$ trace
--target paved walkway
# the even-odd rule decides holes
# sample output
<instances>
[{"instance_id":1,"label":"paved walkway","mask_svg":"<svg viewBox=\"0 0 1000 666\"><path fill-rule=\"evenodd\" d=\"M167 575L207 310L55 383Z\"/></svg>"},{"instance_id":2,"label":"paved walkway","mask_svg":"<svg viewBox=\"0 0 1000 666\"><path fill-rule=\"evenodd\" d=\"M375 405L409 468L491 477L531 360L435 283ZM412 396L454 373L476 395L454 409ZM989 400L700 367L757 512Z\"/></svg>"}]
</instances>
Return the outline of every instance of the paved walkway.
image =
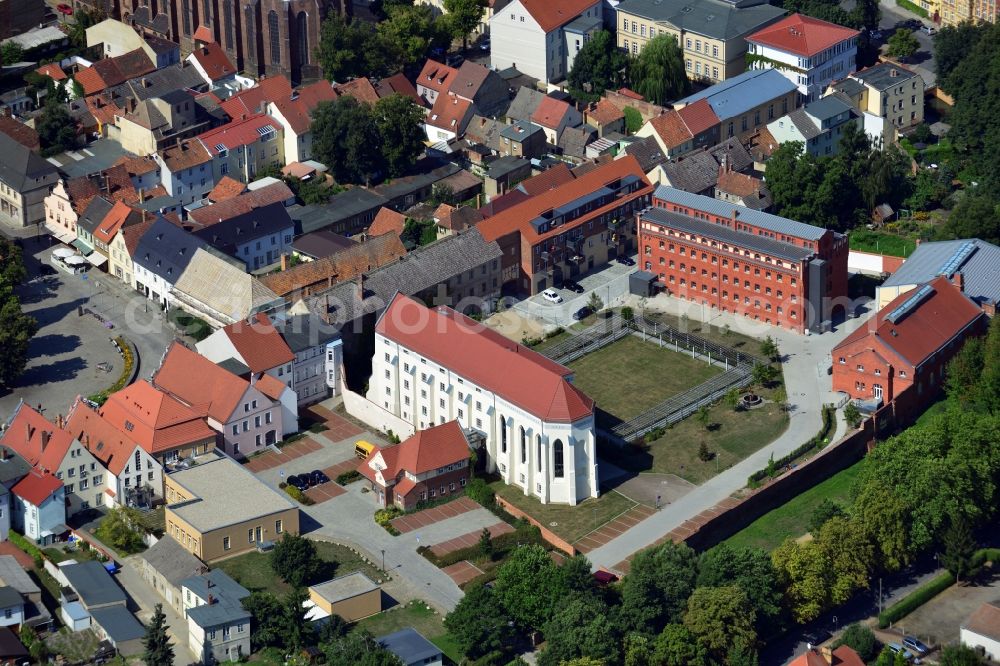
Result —
<instances>
[{"instance_id":1,"label":"paved walkway","mask_svg":"<svg viewBox=\"0 0 1000 666\"><path fill-rule=\"evenodd\" d=\"M449 566L442 569L454 582L458 586L462 585L485 573L468 560L464 560L455 564Z\"/></svg>"},{"instance_id":2,"label":"paved walkway","mask_svg":"<svg viewBox=\"0 0 1000 666\"><path fill-rule=\"evenodd\" d=\"M393 527L401 533L407 533L468 512L480 508L480 505L467 497L461 497L441 505L401 516L390 521Z\"/></svg>"},{"instance_id":3,"label":"paved walkway","mask_svg":"<svg viewBox=\"0 0 1000 666\"><path fill-rule=\"evenodd\" d=\"M608 543L655 513L655 509L638 504L572 544L580 552L586 554Z\"/></svg>"},{"instance_id":4,"label":"paved walkway","mask_svg":"<svg viewBox=\"0 0 1000 666\"><path fill-rule=\"evenodd\" d=\"M328 429L322 432L332 441L339 441L359 436L365 432L352 422L320 404L315 404L306 409L314 415L323 420Z\"/></svg>"},{"instance_id":5,"label":"paved walkway","mask_svg":"<svg viewBox=\"0 0 1000 666\"><path fill-rule=\"evenodd\" d=\"M433 554L439 557L458 550L476 545L481 541L482 530L470 532L433 545L429 548ZM498 522L495 524L484 529L489 530L492 539L500 535L515 532L514 528L505 522Z\"/></svg>"},{"instance_id":6,"label":"paved walkway","mask_svg":"<svg viewBox=\"0 0 1000 666\"><path fill-rule=\"evenodd\" d=\"M319 450L323 448L322 444L309 436L303 438L276 450L272 449L251 458L245 463L245 467L254 473L280 466L305 455Z\"/></svg>"},{"instance_id":7,"label":"paved walkway","mask_svg":"<svg viewBox=\"0 0 1000 666\"><path fill-rule=\"evenodd\" d=\"M320 485L312 487L306 490L304 494L318 504L334 498L344 494L346 491L342 486L332 481ZM334 478L327 471L327 477Z\"/></svg>"},{"instance_id":8,"label":"paved walkway","mask_svg":"<svg viewBox=\"0 0 1000 666\"><path fill-rule=\"evenodd\" d=\"M595 569L602 567L616 569L633 554L666 538L686 522L715 507L745 486L748 475L765 466L772 454L776 459L790 452L816 434L821 425L821 404L835 402L839 395L832 392L830 377L827 372L830 350L853 330L860 326L869 315L841 324L835 332L806 336L764 325L715 311L707 311L705 315L713 326L729 325L731 329L761 339L768 335L775 339L784 358L784 374L790 407L790 422L785 432L773 442L701 485L603 545L591 551L587 555ZM700 306L661 294L647 302L646 309L664 311L676 315L686 314L691 320L702 320L702 310Z\"/></svg>"}]
</instances>

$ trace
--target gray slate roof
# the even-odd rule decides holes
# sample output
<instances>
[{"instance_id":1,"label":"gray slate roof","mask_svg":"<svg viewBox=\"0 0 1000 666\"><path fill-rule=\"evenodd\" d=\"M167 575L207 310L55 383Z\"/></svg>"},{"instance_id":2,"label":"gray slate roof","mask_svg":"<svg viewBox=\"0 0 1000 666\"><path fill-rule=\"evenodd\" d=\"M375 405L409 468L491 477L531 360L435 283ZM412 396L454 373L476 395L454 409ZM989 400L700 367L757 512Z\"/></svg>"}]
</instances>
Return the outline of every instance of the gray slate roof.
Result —
<instances>
[{"instance_id":1,"label":"gray slate roof","mask_svg":"<svg viewBox=\"0 0 1000 666\"><path fill-rule=\"evenodd\" d=\"M862 81L865 85L870 86L880 91L905 83L918 75L914 72L896 64L890 63L880 63L861 71L851 74L852 78Z\"/></svg>"},{"instance_id":2,"label":"gray slate roof","mask_svg":"<svg viewBox=\"0 0 1000 666\"><path fill-rule=\"evenodd\" d=\"M24 597L18 590L10 586L0 586L0 608L8 608L23 605L24 603Z\"/></svg>"},{"instance_id":3,"label":"gray slate roof","mask_svg":"<svg viewBox=\"0 0 1000 666\"><path fill-rule=\"evenodd\" d=\"M236 252L238 245L273 235L280 235L285 232L291 233L294 229L294 223L282 202L276 202L224 220L195 231L194 235L221 251L230 254Z\"/></svg>"},{"instance_id":4,"label":"gray slate roof","mask_svg":"<svg viewBox=\"0 0 1000 666\"><path fill-rule=\"evenodd\" d=\"M34 189L44 184L54 184L58 178L58 172L53 165L4 133L0 132L0 180L16 191L22 192Z\"/></svg>"},{"instance_id":5,"label":"gray slate roof","mask_svg":"<svg viewBox=\"0 0 1000 666\"><path fill-rule=\"evenodd\" d=\"M632 142L624 150L625 154L635 157L638 161L642 171L647 173L657 166L667 161L667 159L656 140L652 135Z\"/></svg>"},{"instance_id":6,"label":"gray slate roof","mask_svg":"<svg viewBox=\"0 0 1000 666\"><path fill-rule=\"evenodd\" d=\"M197 90L207 90L207 84L195 67L183 59L180 63L157 70L138 78L127 81L111 88L110 92L114 97L129 98L133 97L138 101L161 97L170 92L180 89L189 88Z\"/></svg>"},{"instance_id":7,"label":"gray slate roof","mask_svg":"<svg viewBox=\"0 0 1000 666\"><path fill-rule=\"evenodd\" d=\"M12 555L0 555L0 582L15 589L25 596L40 593L40 589Z\"/></svg>"},{"instance_id":8,"label":"gray slate roof","mask_svg":"<svg viewBox=\"0 0 1000 666\"><path fill-rule=\"evenodd\" d=\"M5 453L0 458L0 484L9 484L22 478L30 471L31 465L22 457L11 449L7 448ZM0 556L0 562L2 562L5 556ZM2 568L0 568L0 578L2 578Z\"/></svg>"},{"instance_id":9,"label":"gray slate roof","mask_svg":"<svg viewBox=\"0 0 1000 666\"><path fill-rule=\"evenodd\" d=\"M978 239L959 240L921 243L899 269L883 283L883 287L917 284L928 282L938 275L953 256L967 243L972 243L976 249L954 270L962 273L964 293L977 303L1000 301L1000 247Z\"/></svg>"},{"instance_id":10,"label":"gray slate roof","mask_svg":"<svg viewBox=\"0 0 1000 666\"><path fill-rule=\"evenodd\" d=\"M95 196L90 202L84 212L78 220L77 225L91 234L93 234L100 224L111 210L114 204L101 196Z\"/></svg>"},{"instance_id":11,"label":"gray slate roof","mask_svg":"<svg viewBox=\"0 0 1000 666\"><path fill-rule=\"evenodd\" d=\"M569 127L565 128L559 138L559 147L563 149L564 154L573 157L582 158L586 157L586 146L595 140L597 135L597 130L589 125L585 125L581 127Z\"/></svg>"},{"instance_id":12,"label":"gray slate roof","mask_svg":"<svg viewBox=\"0 0 1000 666\"><path fill-rule=\"evenodd\" d=\"M487 170L488 177L492 179L497 179L526 166L531 167L529 159L513 156L503 156L489 163Z\"/></svg>"},{"instance_id":13,"label":"gray slate roof","mask_svg":"<svg viewBox=\"0 0 1000 666\"><path fill-rule=\"evenodd\" d=\"M328 229L318 231L303 235L293 241L291 246L294 251L306 254L315 258L321 258L330 256L342 250L353 247L356 243L347 237Z\"/></svg>"},{"instance_id":14,"label":"gray slate roof","mask_svg":"<svg viewBox=\"0 0 1000 666\"><path fill-rule=\"evenodd\" d=\"M388 199L376 193L361 187L354 187L333 196L326 205L294 205L288 208L288 213L296 222L298 227L297 231L304 234L332 226L341 221L365 212L378 209L388 203Z\"/></svg>"},{"instance_id":15,"label":"gray slate roof","mask_svg":"<svg viewBox=\"0 0 1000 666\"><path fill-rule=\"evenodd\" d=\"M140 240L133 258L136 263L172 284L176 283L191 261L197 249L207 247L206 242L171 223L162 217L158 217Z\"/></svg>"},{"instance_id":16,"label":"gray slate roof","mask_svg":"<svg viewBox=\"0 0 1000 666\"><path fill-rule=\"evenodd\" d=\"M848 78L831 84L834 89L847 95L850 97L854 97L862 93L865 89L862 83L852 78Z\"/></svg>"},{"instance_id":17,"label":"gray slate roof","mask_svg":"<svg viewBox=\"0 0 1000 666\"><path fill-rule=\"evenodd\" d=\"M821 134L821 130L806 113L804 109L800 107L791 112L787 115L787 119L796 127L804 139L808 140L816 137Z\"/></svg>"},{"instance_id":18,"label":"gray slate roof","mask_svg":"<svg viewBox=\"0 0 1000 666\"><path fill-rule=\"evenodd\" d=\"M125 593L112 578L101 563L92 560L63 566L61 570L85 607L96 606L107 604L120 603L124 606L126 599Z\"/></svg>"},{"instance_id":19,"label":"gray slate roof","mask_svg":"<svg viewBox=\"0 0 1000 666\"><path fill-rule=\"evenodd\" d=\"M297 353L321 344L325 344L339 338L340 334L336 327L332 327L320 318L314 315L293 315L286 319L274 320L274 326L278 329L286 343L293 353Z\"/></svg>"},{"instance_id":20,"label":"gray slate roof","mask_svg":"<svg viewBox=\"0 0 1000 666\"><path fill-rule=\"evenodd\" d=\"M519 120L524 120L528 121L543 99L545 95L537 90L526 87L521 87L518 91L507 112L507 118L514 121Z\"/></svg>"},{"instance_id":21,"label":"gray slate roof","mask_svg":"<svg viewBox=\"0 0 1000 666\"><path fill-rule=\"evenodd\" d=\"M661 23L666 23L684 31L722 40L727 40L746 35L773 22L785 14L784 10L763 2L729 2L721 0L625 0L617 7L618 11L637 15Z\"/></svg>"},{"instance_id":22,"label":"gray slate roof","mask_svg":"<svg viewBox=\"0 0 1000 666\"><path fill-rule=\"evenodd\" d=\"M771 214L742 208L739 212L740 219L752 224L774 232L811 240L818 240L826 233L825 229L806 224ZM710 197L693 194L674 188L661 186L654 193L654 197L698 209L722 217L731 217L733 210L733 205Z\"/></svg>"},{"instance_id":23,"label":"gray slate roof","mask_svg":"<svg viewBox=\"0 0 1000 666\"><path fill-rule=\"evenodd\" d=\"M377 639L382 646L394 654L407 666L422 664L428 659L442 656L442 651L412 627L408 627Z\"/></svg>"},{"instance_id":24,"label":"gray slate roof","mask_svg":"<svg viewBox=\"0 0 1000 666\"><path fill-rule=\"evenodd\" d=\"M142 638L145 633L145 628L124 605L92 610L90 613L93 619L108 635L115 644Z\"/></svg>"},{"instance_id":25,"label":"gray slate roof","mask_svg":"<svg viewBox=\"0 0 1000 666\"><path fill-rule=\"evenodd\" d=\"M205 601L210 594L214 603L207 603L188 609L187 615L203 628L211 627L249 619L251 614L242 608L241 600L250 595L249 591L237 583L221 569L215 569L204 574L181 581L181 587L189 589Z\"/></svg>"},{"instance_id":26,"label":"gray slate roof","mask_svg":"<svg viewBox=\"0 0 1000 666\"><path fill-rule=\"evenodd\" d=\"M778 69L766 69L762 70L751 70L716 84L676 102L676 108L686 106L705 98L719 119L723 121L736 117L768 101L797 90L797 86L788 79Z\"/></svg>"},{"instance_id":27,"label":"gray slate roof","mask_svg":"<svg viewBox=\"0 0 1000 666\"><path fill-rule=\"evenodd\" d=\"M201 572L205 569L205 565L170 536L166 534L153 546L139 554L140 558L144 560L172 585L178 586L183 579Z\"/></svg>"},{"instance_id":28,"label":"gray slate roof","mask_svg":"<svg viewBox=\"0 0 1000 666\"><path fill-rule=\"evenodd\" d=\"M689 233L700 235L722 242L728 243L792 261L799 261L809 257L813 254L812 250L746 232L737 231L729 227L659 208L651 208L642 214L644 219ZM732 204L720 202L731 208Z\"/></svg>"},{"instance_id":29,"label":"gray slate roof","mask_svg":"<svg viewBox=\"0 0 1000 666\"><path fill-rule=\"evenodd\" d=\"M707 151L699 151L684 156L676 161L664 164L662 168L671 186L686 192L701 193L713 187L718 179L719 165L712 154Z\"/></svg>"}]
</instances>

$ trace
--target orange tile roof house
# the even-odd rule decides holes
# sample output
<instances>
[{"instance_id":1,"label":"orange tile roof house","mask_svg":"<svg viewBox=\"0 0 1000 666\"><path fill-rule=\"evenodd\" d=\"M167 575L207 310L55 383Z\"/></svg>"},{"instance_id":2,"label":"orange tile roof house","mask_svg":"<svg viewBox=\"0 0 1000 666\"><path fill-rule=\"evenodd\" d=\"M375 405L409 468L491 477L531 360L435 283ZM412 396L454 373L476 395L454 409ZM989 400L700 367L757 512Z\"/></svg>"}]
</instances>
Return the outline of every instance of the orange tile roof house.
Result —
<instances>
[{"instance_id":1,"label":"orange tile roof house","mask_svg":"<svg viewBox=\"0 0 1000 666\"><path fill-rule=\"evenodd\" d=\"M433 142L451 140L462 136L474 113L475 109L472 102L450 95L439 95L434 103L425 120L425 129L428 141Z\"/></svg>"},{"instance_id":2,"label":"orange tile roof house","mask_svg":"<svg viewBox=\"0 0 1000 666\"><path fill-rule=\"evenodd\" d=\"M470 474L469 465L470 452L469 445L461 426L457 421L450 421L416 433L397 445L378 448L358 465L358 471L370 482L372 490L377 494L380 506L395 505L405 510L415 508L418 502L444 498L457 493L463 493Z\"/></svg>"},{"instance_id":3,"label":"orange tile roof house","mask_svg":"<svg viewBox=\"0 0 1000 666\"><path fill-rule=\"evenodd\" d=\"M464 428L475 430L484 436L488 470L499 472L506 482L518 486L541 501L574 504L585 498L598 496L593 412L595 403L572 384L572 371L445 306L430 309L414 299L397 293L375 324L375 349L367 399L417 431L455 420Z\"/></svg>"},{"instance_id":4,"label":"orange tile roof house","mask_svg":"<svg viewBox=\"0 0 1000 666\"><path fill-rule=\"evenodd\" d=\"M151 507L155 499L163 497L162 465L140 446L129 434L118 429L98 412L77 398L68 414L64 428L83 444L86 448L101 464L108 474L101 504L109 506L116 504L145 508Z\"/></svg>"},{"instance_id":5,"label":"orange tile roof house","mask_svg":"<svg viewBox=\"0 0 1000 666\"><path fill-rule=\"evenodd\" d=\"M43 546L48 545L60 539L68 530L66 523L66 501L64 483L48 472L35 469L10 489L15 501L12 510L12 525L26 537Z\"/></svg>"},{"instance_id":6,"label":"orange tile roof house","mask_svg":"<svg viewBox=\"0 0 1000 666\"><path fill-rule=\"evenodd\" d=\"M831 351L833 363L833 390L845 393L855 400L887 404L891 402L903 391L912 388L917 392L918 401L929 405L943 385L946 365L959 350L964 339L984 333L988 325L988 316L961 290L961 272L950 276L946 273L931 281L892 300L864 325L853 332Z\"/></svg>"},{"instance_id":7,"label":"orange tile roof house","mask_svg":"<svg viewBox=\"0 0 1000 666\"><path fill-rule=\"evenodd\" d=\"M862 666L866 664L853 649L845 645L834 649L829 647L815 648L810 649L790 662L789 666Z\"/></svg>"},{"instance_id":8,"label":"orange tile roof house","mask_svg":"<svg viewBox=\"0 0 1000 666\"><path fill-rule=\"evenodd\" d=\"M272 117L264 113L247 116L239 116L226 124L198 135L198 139L211 156L213 167L212 172L213 182L226 175L248 183L254 181L257 173L271 166L281 167L285 164L284 151L284 130L282 124Z\"/></svg>"},{"instance_id":9,"label":"orange tile roof house","mask_svg":"<svg viewBox=\"0 0 1000 666\"><path fill-rule=\"evenodd\" d=\"M205 79L213 83L217 83L221 81L234 78L236 74L236 69L230 61L221 46L213 42L209 42L195 49L191 54L189 58Z\"/></svg>"},{"instance_id":10,"label":"orange tile roof house","mask_svg":"<svg viewBox=\"0 0 1000 666\"><path fill-rule=\"evenodd\" d=\"M679 110L670 110L649 120L635 135L640 138L653 137L668 157L673 159L700 148L714 145L719 142L721 122L707 101L702 99Z\"/></svg>"},{"instance_id":11,"label":"orange tile roof house","mask_svg":"<svg viewBox=\"0 0 1000 666\"><path fill-rule=\"evenodd\" d=\"M194 457L215 448L216 434L197 412L166 393L159 391L148 381L143 379L111 395L98 412L117 429L134 439L142 448L164 466L176 463L181 459Z\"/></svg>"},{"instance_id":12,"label":"orange tile roof house","mask_svg":"<svg viewBox=\"0 0 1000 666\"><path fill-rule=\"evenodd\" d=\"M591 105L584 113L584 118L586 123L598 129L600 137L609 133L616 132L624 134L625 130L625 119L624 112L606 98L603 98L596 103Z\"/></svg>"},{"instance_id":13,"label":"orange tile roof house","mask_svg":"<svg viewBox=\"0 0 1000 666\"><path fill-rule=\"evenodd\" d=\"M562 133L566 128L580 126L583 121L583 117L575 107L566 102L546 95L530 117L531 122L542 127L545 132L548 143L556 146Z\"/></svg>"},{"instance_id":14,"label":"orange tile roof house","mask_svg":"<svg viewBox=\"0 0 1000 666\"><path fill-rule=\"evenodd\" d=\"M434 60L428 58L416 80L417 94L426 101L427 106L433 106L440 95L446 95L457 75L457 70Z\"/></svg>"},{"instance_id":15,"label":"orange tile roof house","mask_svg":"<svg viewBox=\"0 0 1000 666\"><path fill-rule=\"evenodd\" d=\"M298 89L285 96L270 99L267 108L268 113L284 126L285 158L286 163L301 162L312 159L312 135L311 131L312 113L320 103L336 100L339 94L328 81L321 80Z\"/></svg>"},{"instance_id":16,"label":"orange tile roof house","mask_svg":"<svg viewBox=\"0 0 1000 666\"><path fill-rule=\"evenodd\" d=\"M394 233L397 237L402 234L405 227L406 217L402 214L395 211L389 208L383 207L380 208L367 232L370 237L380 236L389 233Z\"/></svg>"},{"instance_id":17,"label":"orange tile roof house","mask_svg":"<svg viewBox=\"0 0 1000 666\"><path fill-rule=\"evenodd\" d=\"M634 213L649 205L652 189L634 156L626 157L603 164L569 181L535 195L482 221L476 227L487 241L497 241L503 251L503 282L521 293L535 294L620 256L626 256L636 252Z\"/></svg>"},{"instance_id":18,"label":"orange tile roof house","mask_svg":"<svg viewBox=\"0 0 1000 666\"><path fill-rule=\"evenodd\" d=\"M285 423L285 413L279 392L277 399L270 397L245 379L216 364L200 354L187 348L175 341L168 350L159 368L154 374L152 382L156 388L167 393L206 419L207 423L218 433L218 440L225 452L236 458L248 456L282 440L285 432L295 432L298 428L294 394L289 397L291 423Z\"/></svg>"}]
</instances>

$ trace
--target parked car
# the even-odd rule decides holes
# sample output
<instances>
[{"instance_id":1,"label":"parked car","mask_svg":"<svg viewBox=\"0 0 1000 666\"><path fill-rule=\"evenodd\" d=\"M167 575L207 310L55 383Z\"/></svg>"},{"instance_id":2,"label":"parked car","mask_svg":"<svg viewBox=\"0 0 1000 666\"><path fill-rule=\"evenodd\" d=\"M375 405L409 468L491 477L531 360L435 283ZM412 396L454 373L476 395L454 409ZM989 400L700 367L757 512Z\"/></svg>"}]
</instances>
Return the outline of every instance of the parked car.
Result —
<instances>
[{"instance_id":1,"label":"parked car","mask_svg":"<svg viewBox=\"0 0 1000 666\"><path fill-rule=\"evenodd\" d=\"M593 310L588 306L584 306L578 310L573 314L573 320L580 321L593 314Z\"/></svg>"},{"instance_id":2,"label":"parked car","mask_svg":"<svg viewBox=\"0 0 1000 666\"><path fill-rule=\"evenodd\" d=\"M309 484L308 479L305 478L305 475L301 476L295 475L291 475L287 478L286 483L302 491L303 491L309 488Z\"/></svg>"},{"instance_id":3,"label":"parked car","mask_svg":"<svg viewBox=\"0 0 1000 666\"><path fill-rule=\"evenodd\" d=\"M74 11L70 5L63 3L57 4L57 11L63 14L68 16L73 15Z\"/></svg>"},{"instance_id":4,"label":"parked car","mask_svg":"<svg viewBox=\"0 0 1000 666\"><path fill-rule=\"evenodd\" d=\"M318 485L329 482L330 478L321 470L314 470L309 474L312 485Z\"/></svg>"},{"instance_id":5,"label":"parked car","mask_svg":"<svg viewBox=\"0 0 1000 666\"><path fill-rule=\"evenodd\" d=\"M483 51L489 51L491 47L490 39L489 41L488 39L483 41L480 44L480 49Z\"/></svg>"},{"instance_id":6,"label":"parked car","mask_svg":"<svg viewBox=\"0 0 1000 666\"><path fill-rule=\"evenodd\" d=\"M577 294L584 293L584 288L576 282L571 280L565 280L562 287Z\"/></svg>"},{"instance_id":7,"label":"parked car","mask_svg":"<svg viewBox=\"0 0 1000 666\"><path fill-rule=\"evenodd\" d=\"M870 38L873 40L878 40L882 39L883 35L881 31L877 30L870 32Z\"/></svg>"},{"instance_id":8,"label":"parked car","mask_svg":"<svg viewBox=\"0 0 1000 666\"><path fill-rule=\"evenodd\" d=\"M919 660L915 660L914 655L898 643L891 643L886 646L893 653L901 655L904 660L908 662L919 663Z\"/></svg>"},{"instance_id":9,"label":"parked car","mask_svg":"<svg viewBox=\"0 0 1000 666\"><path fill-rule=\"evenodd\" d=\"M934 28L930 26L922 25L920 29L923 32L928 35L934 35L936 31L935 28Z\"/></svg>"},{"instance_id":10,"label":"parked car","mask_svg":"<svg viewBox=\"0 0 1000 666\"><path fill-rule=\"evenodd\" d=\"M907 636L902 641L903 646L917 655L924 656L930 652L930 648L925 644L915 637Z\"/></svg>"},{"instance_id":11,"label":"parked car","mask_svg":"<svg viewBox=\"0 0 1000 666\"><path fill-rule=\"evenodd\" d=\"M628 256L617 256L616 261L620 264L628 266L635 266L635 260Z\"/></svg>"},{"instance_id":12,"label":"parked car","mask_svg":"<svg viewBox=\"0 0 1000 666\"><path fill-rule=\"evenodd\" d=\"M550 302L558 304L563 302L563 298L553 289L547 289L542 292L542 297Z\"/></svg>"},{"instance_id":13,"label":"parked car","mask_svg":"<svg viewBox=\"0 0 1000 666\"><path fill-rule=\"evenodd\" d=\"M463 64L465 60L464 56L456 54L447 56L445 64L450 67L457 68Z\"/></svg>"}]
</instances>

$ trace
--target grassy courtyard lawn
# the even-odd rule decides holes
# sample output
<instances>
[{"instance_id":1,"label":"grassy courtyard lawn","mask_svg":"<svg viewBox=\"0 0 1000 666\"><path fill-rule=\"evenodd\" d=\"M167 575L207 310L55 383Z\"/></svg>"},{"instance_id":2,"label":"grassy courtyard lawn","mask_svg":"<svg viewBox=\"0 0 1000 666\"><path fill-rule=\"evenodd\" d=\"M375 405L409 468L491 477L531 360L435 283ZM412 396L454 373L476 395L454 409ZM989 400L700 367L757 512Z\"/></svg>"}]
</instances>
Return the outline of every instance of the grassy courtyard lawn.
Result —
<instances>
[{"instance_id":1,"label":"grassy courtyard lawn","mask_svg":"<svg viewBox=\"0 0 1000 666\"><path fill-rule=\"evenodd\" d=\"M849 506L851 499L850 492L854 481L860 472L863 462L858 462L810 489L798 495L776 509L766 514L726 541L734 547L755 546L770 551L777 547L788 537L796 538L806 533L808 523L816 507L825 499L829 499L844 507Z\"/></svg>"},{"instance_id":2,"label":"grassy courtyard lawn","mask_svg":"<svg viewBox=\"0 0 1000 666\"><path fill-rule=\"evenodd\" d=\"M507 485L500 481L494 481L491 486L495 493L526 513L556 534L571 543L577 540L638 504L615 491L605 492L599 497L586 499L575 506L560 504L542 504L535 498L524 495L522 490L512 485Z\"/></svg>"},{"instance_id":3,"label":"grassy courtyard lawn","mask_svg":"<svg viewBox=\"0 0 1000 666\"><path fill-rule=\"evenodd\" d=\"M49 635L44 641L52 655L61 655L70 663L89 663L98 649L100 640L92 630L87 629L77 632L73 632L63 626L56 632Z\"/></svg>"},{"instance_id":4,"label":"grassy courtyard lawn","mask_svg":"<svg viewBox=\"0 0 1000 666\"><path fill-rule=\"evenodd\" d=\"M916 241L910 238L882 232L875 232L861 229L853 231L849 234L849 246L851 250L901 257L907 257L916 249Z\"/></svg>"},{"instance_id":5,"label":"grassy courtyard lawn","mask_svg":"<svg viewBox=\"0 0 1000 666\"><path fill-rule=\"evenodd\" d=\"M247 589L268 591L280 596L290 591L291 587L275 574L270 565L269 553L261 553L254 551L221 561L216 566L222 569L235 580ZM337 544L315 541L317 552L320 558L330 564L317 582L356 571L361 571L374 580L381 578L377 568L365 563L362 558L347 548Z\"/></svg>"},{"instance_id":6,"label":"grassy courtyard lawn","mask_svg":"<svg viewBox=\"0 0 1000 666\"><path fill-rule=\"evenodd\" d=\"M641 339L635 336L629 336L587 355L569 364L575 373L574 385L596 401L598 407L612 415L624 420L632 418L682 391L702 383L723 370L706 362Z\"/></svg>"},{"instance_id":7,"label":"grassy courtyard lawn","mask_svg":"<svg viewBox=\"0 0 1000 666\"><path fill-rule=\"evenodd\" d=\"M377 637L392 633L411 626L437 646L449 658L455 663L459 663L463 656L447 632L443 624L443 617L421 601L415 600L404 606L400 606L374 616L356 622L355 628L366 630Z\"/></svg>"},{"instance_id":8,"label":"grassy courtyard lawn","mask_svg":"<svg viewBox=\"0 0 1000 666\"><path fill-rule=\"evenodd\" d=\"M712 429L708 430L694 418L687 418L666 431L664 435L653 442L621 451L610 447L601 451L602 457L623 468L636 472L672 473L694 484L699 484L716 475L771 442L784 432L788 424L788 415L771 402L756 409L739 412L724 404L718 403L710 408L710 424ZM716 457L705 463L697 457L702 440ZM765 399L770 399L773 389L758 391Z\"/></svg>"},{"instance_id":9,"label":"grassy courtyard lawn","mask_svg":"<svg viewBox=\"0 0 1000 666\"><path fill-rule=\"evenodd\" d=\"M665 313L646 311L643 316L650 321L660 321L680 331L695 335L720 345L733 348L752 355L760 356L760 340L711 324L705 324L693 318L685 318Z\"/></svg>"}]
</instances>

